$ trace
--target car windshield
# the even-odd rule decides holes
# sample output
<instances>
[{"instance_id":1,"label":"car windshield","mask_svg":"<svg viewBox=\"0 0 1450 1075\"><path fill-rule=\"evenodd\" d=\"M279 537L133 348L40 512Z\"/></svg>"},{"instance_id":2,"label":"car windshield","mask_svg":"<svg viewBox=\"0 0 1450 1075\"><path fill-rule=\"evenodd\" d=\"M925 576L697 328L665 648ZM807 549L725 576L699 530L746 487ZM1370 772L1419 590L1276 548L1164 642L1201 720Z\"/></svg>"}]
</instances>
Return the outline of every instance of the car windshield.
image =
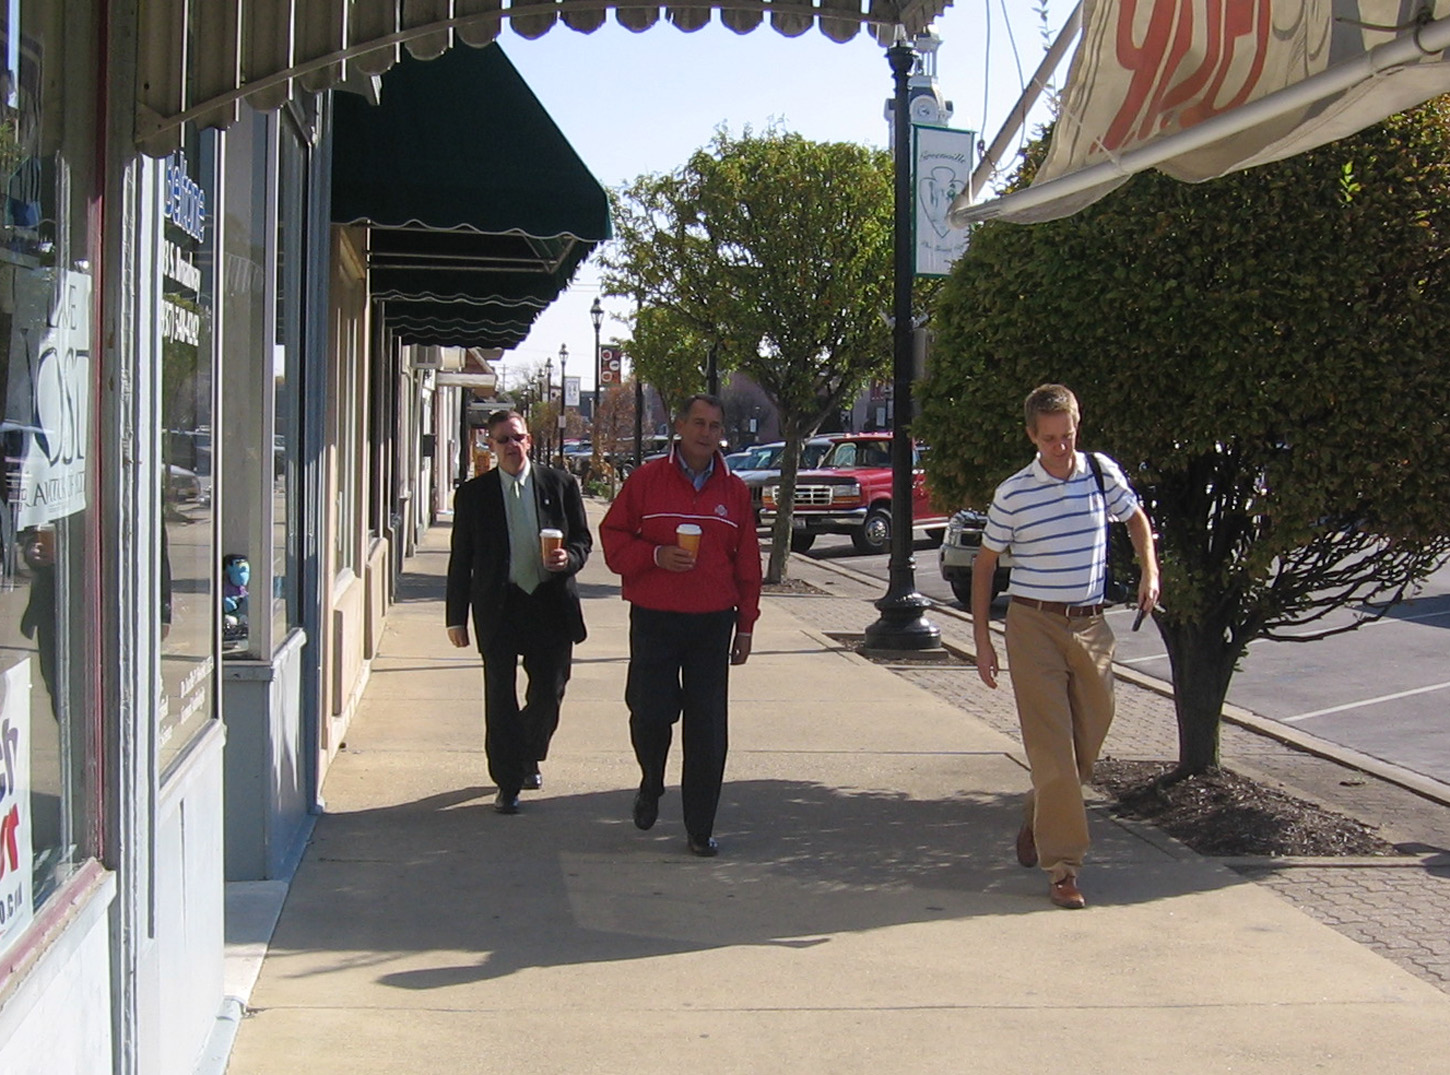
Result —
<instances>
[{"instance_id":1,"label":"car windshield","mask_svg":"<svg viewBox=\"0 0 1450 1075\"><path fill-rule=\"evenodd\" d=\"M873 440L871 441L843 441L835 445L821 466L827 468L886 467L891 466L889 442Z\"/></svg>"}]
</instances>

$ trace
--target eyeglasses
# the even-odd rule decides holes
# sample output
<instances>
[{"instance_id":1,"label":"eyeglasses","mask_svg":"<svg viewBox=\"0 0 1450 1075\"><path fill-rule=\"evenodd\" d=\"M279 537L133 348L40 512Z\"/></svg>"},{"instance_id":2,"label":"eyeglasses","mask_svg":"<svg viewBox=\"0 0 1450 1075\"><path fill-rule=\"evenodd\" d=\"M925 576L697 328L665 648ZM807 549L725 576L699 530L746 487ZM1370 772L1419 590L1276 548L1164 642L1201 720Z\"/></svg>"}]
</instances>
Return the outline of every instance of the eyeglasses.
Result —
<instances>
[{"instance_id":1,"label":"eyeglasses","mask_svg":"<svg viewBox=\"0 0 1450 1075\"><path fill-rule=\"evenodd\" d=\"M496 444L503 445L511 443L516 443L521 444L527 440L529 436L528 434L514 434L512 435L501 435L494 438Z\"/></svg>"}]
</instances>

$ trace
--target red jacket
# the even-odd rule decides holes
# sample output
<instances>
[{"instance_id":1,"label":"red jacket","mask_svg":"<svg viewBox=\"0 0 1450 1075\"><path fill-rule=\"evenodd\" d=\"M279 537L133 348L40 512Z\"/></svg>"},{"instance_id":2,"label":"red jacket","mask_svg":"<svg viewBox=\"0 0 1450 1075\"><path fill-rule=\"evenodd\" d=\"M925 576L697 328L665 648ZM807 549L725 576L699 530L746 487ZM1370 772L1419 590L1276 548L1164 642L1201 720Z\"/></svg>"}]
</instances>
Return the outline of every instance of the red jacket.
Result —
<instances>
[{"instance_id":1,"label":"red jacket","mask_svg":"<svg viewBox=\"0 0 1450 1075\"><path fill-rule=\"evenodd\" d=\"M721 453L716 453L713 473L699 492L681 470L673 448L667 457L642 465L628 478L599 527L606 564L622 578L623 599L652 610L697 613L737 608L737 632L749 633L758 617L762 572L749 490L739 478L730 473ZM683 522L697 523L703 530L695 567L688 573L669 572L657 566L654 553L658 546L676 544L676 526Z\"/></svg>"}]
</instances>

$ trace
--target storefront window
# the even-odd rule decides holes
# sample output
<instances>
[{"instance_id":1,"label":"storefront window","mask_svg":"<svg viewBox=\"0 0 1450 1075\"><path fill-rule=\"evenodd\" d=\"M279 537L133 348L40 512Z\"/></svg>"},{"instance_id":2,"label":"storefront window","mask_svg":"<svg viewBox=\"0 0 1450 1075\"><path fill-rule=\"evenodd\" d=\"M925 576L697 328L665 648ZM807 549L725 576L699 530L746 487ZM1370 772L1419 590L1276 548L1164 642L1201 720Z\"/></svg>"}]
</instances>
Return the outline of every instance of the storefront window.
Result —
<instances>
[{"instance_id":1,"label":"storefront window","mask_svg":"<svg viewBox=\"0 0 1450 1075\"><path fill-rule=\"evenodd\" d=\"M34 914L86 855L92 854L98 794L95 782L97 612L94 575L97 553L92 336L92 288L87 207L93 180L93 26L69 5L8 0L0 8L0 389L4 503L0 515L0 951L14 944Z\"/></svg>"},{"instance_id":2,"label":"storefront window","mask_svg":"<svg viewBox=\"0 0 1450 1075\"><path fill-rule=\"evenodd\" d=\"M219 569L213 522L212 439L213 422L216 231L214 217L217 134L212 130L188 135L181 150L155 165L162 170L160 210L164 219L158 255L161 430L161 530L159 576L162 632L161 663L162 693L158 703L158 753L163 772L215 713L215 651L220 619L216 581Z\"/></svg>"},{"instance_id":3,"label":"storefront window","mask_svg":"<svg viewBox=\"0 0 1450 1075\"><path fill-rule=\"evenodd\" d=\"M276 641L267 637L269 553L273 533L272 505L275 483L286 483L284 458L275 448L270 417L272 394L267 374L273 361L268 319L269 305L268 241L273 210L269 197L268 117L249 110L226 134L224 171L222 300L224 335L221 348L223 427L237 432L227 440L221 473L222 651L228 657L262 658Z\"/></svg>"},{"instance_id":4,"label":"storefront window","mask_svg":"<svg viewBox=\"0 0 1450 1075\"><path fill-rule=\"evenodd\" d=\"M278 197L276 256L276 304L275 345L272 349L276 469L273 487L273 524L271 550L273 578L272 611L274 637L279 645L291 628L300 625L298 586L300 513L297 509L297 471L301 442L300 374L302 349L305 242L306 148L291 116L285 112L278 115L277 159Z\"/></svg>"}]
</instances>

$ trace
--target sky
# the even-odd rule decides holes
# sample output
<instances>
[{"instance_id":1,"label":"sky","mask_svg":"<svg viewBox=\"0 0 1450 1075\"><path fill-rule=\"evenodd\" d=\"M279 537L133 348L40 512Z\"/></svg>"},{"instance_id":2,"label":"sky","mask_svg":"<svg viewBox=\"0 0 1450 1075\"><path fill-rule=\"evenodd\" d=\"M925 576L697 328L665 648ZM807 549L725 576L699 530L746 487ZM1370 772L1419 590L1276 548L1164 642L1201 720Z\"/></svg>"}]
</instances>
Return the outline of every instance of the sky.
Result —
<instances>
[{"instance_id":1,"label":"sky","mask_svg":"<svg viewBox=\"0 0 1450 1075\"><path fill-rule=\"evenodd\" d=\"M883 111L894 87L883 48L865 31L846 44L833 43L815 28L789 39L765 25L740 36L715 21L693 34L682 33L664 20L639 35L617 26L611 17L602 28L585 36L560 25L532 42L506 29L497 40L593 175L609 189L642 175L674 171L723 124L738 135L747 125L758 131L773 123L818 141L850 141L886 148L888 135ZM951 127L975 131L987 142L994 137L1077 0L956 0L932 27L943 42L938 52L938 82L944 97L955 106ZM556 378L560 346L568 346L568 375L580 377L582 392L592 391L594 333L588 310L599 289L600 273L591 257L565 293L538 318L528 338L503 358L505 387L554 360ZM621 299L602 297L606 313L601 340L628 337L631 306ZM1029 130L1048 119L1041 105L1029 122Z\"/></svg>"}]
</instances>

